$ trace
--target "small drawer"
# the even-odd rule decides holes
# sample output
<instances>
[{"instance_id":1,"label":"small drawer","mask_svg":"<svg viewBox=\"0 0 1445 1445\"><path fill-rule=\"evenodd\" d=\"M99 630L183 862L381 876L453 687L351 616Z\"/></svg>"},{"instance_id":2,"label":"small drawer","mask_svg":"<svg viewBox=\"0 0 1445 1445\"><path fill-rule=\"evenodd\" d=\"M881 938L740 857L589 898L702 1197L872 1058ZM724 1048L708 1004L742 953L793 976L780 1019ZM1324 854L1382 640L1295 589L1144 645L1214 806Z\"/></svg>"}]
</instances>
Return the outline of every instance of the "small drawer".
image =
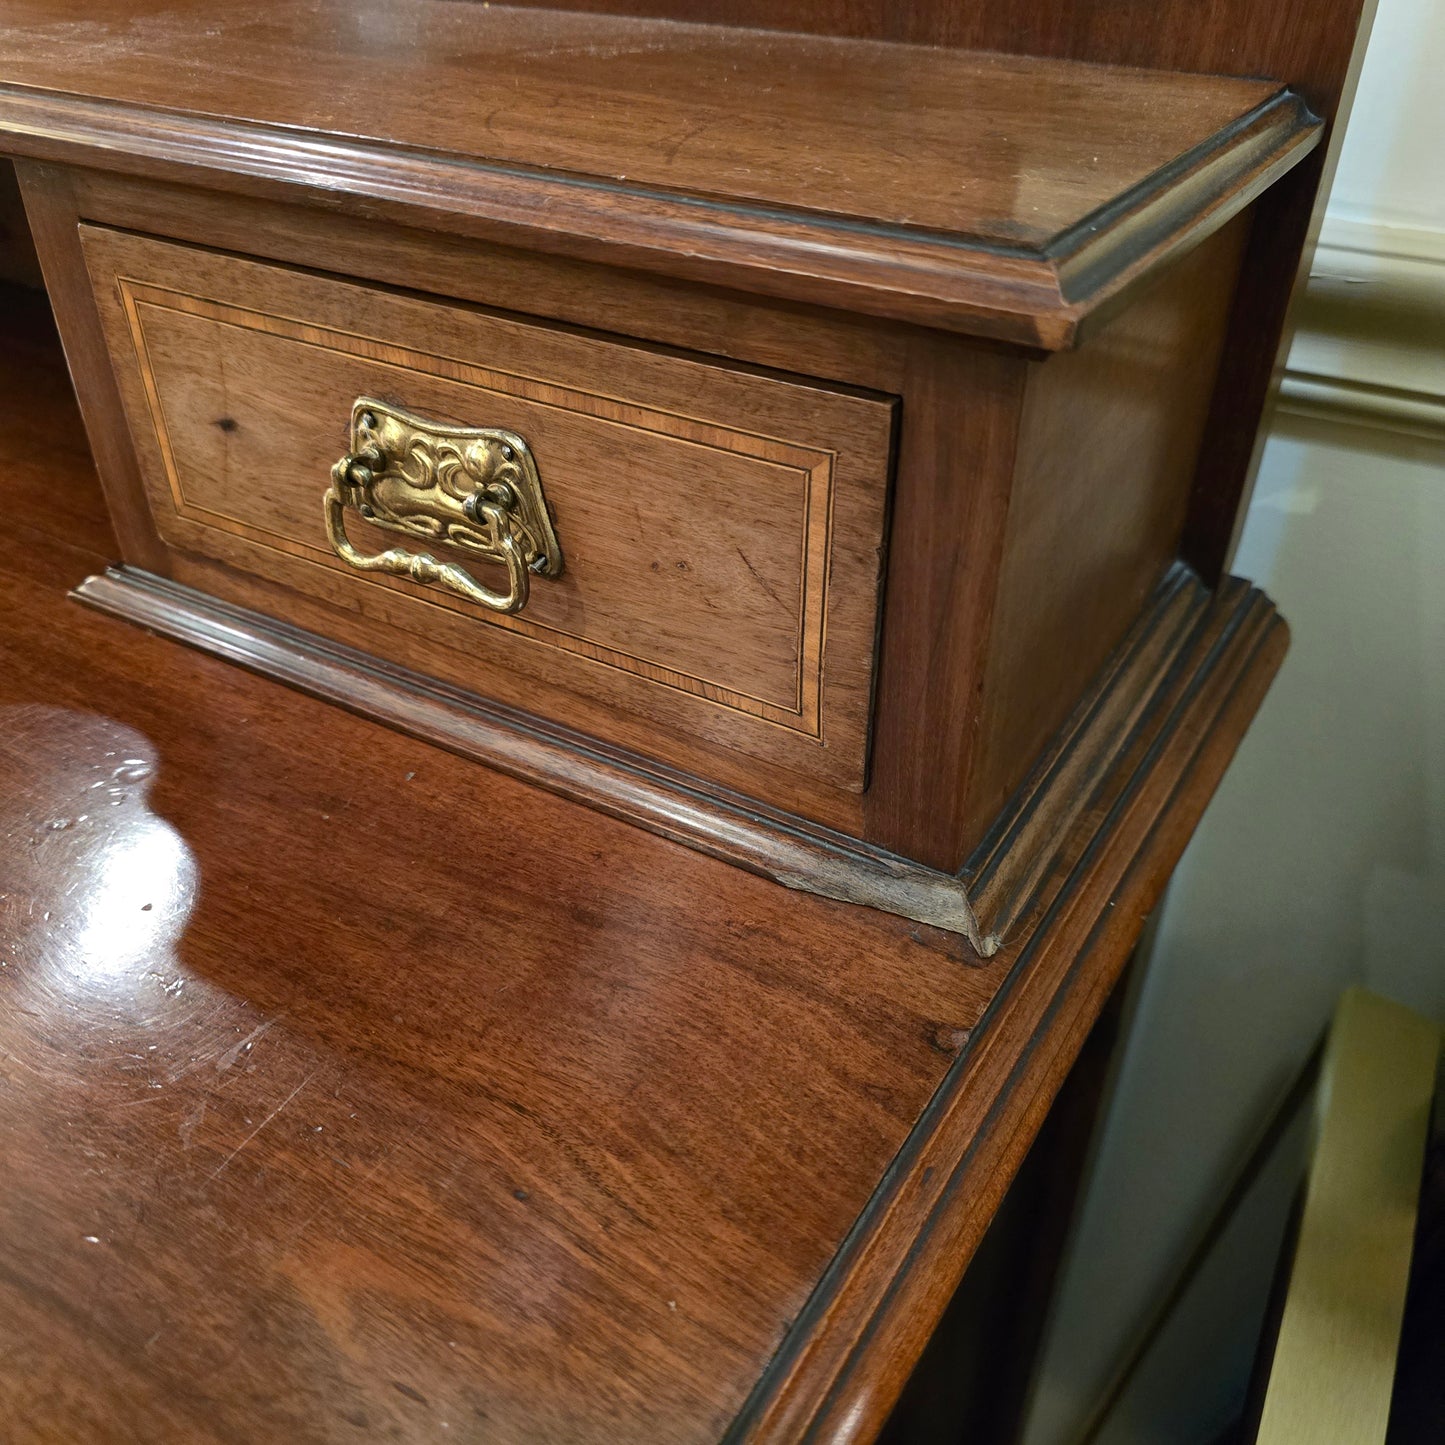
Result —
<instances>
[{"instance_id":1,"label":"small drawer","mask_svg":"<svg viewBox=\"0 0 1445 1445\"><path fill-rule=\"evenodd\" d=\"M87 224L81 235L154 522L178 578L256 607L260 579L269 611L457 685L688 767L698 745L743 754L851 793L864 789L895 402L889 397L736 365Z\"/></svg>"}]
</instances>

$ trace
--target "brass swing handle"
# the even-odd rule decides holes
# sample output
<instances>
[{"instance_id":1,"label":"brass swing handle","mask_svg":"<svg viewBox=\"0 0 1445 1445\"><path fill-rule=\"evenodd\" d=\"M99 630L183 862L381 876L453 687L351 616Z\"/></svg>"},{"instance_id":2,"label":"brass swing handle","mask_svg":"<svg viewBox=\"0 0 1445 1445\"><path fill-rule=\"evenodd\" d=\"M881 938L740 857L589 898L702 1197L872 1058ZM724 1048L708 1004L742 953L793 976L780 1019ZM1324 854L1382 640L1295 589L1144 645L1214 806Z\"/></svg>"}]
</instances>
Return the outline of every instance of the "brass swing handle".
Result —
<instances>
[{"instance_id":1,"label":"brass swing handle","mask_svg":"<svg viewBox=\"0 0 1445 1445\"><path fill-rule=\"evenodd\" d=\"M462 428L435 423L369 398L359 398L353 406L350 450L333 467L324 505L327 536L336 554L352 568L407 577L416 582L437 585L502 614L519 612L529 601L532 574L555 577L564 570L561 550L552 526L534 456L524 439L512 432L489 428ZM372 525L435 542L443 542L507 567L508 591L495 591L478 582L463 566L439 561L429 554L394 548L368 555L357 550L346 534L345 511L350 506Z\"/></svg>"}]
</instances>

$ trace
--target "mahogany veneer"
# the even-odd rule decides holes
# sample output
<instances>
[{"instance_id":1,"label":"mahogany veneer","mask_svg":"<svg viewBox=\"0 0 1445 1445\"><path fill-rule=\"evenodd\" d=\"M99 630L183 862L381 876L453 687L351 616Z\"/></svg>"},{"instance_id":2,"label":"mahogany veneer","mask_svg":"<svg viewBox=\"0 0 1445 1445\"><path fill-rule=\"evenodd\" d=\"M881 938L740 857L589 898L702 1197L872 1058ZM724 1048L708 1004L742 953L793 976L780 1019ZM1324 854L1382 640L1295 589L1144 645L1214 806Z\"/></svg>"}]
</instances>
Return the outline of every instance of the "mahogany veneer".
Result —
<instances>
[{"instance_id":1,"label":"mahogany veneer","mask_svg":"<svg viewBox=\"0 0 1445 1445\"><path fill-rule=\"evenodd\" d=\"M244 8L213 0L178 26L160 17L135 48L123 5L100 9L59 70L36 38L48 12L34 0L0 23L0 131L22 155L21 176L127 563L382 659L393 721L437 682L486 699L495 721L609 750L630 774L628 816L796 884L962 930L983 953L998 945L1000 918L979 915L966 886L995 823L1178 556L1253 199L1318 143L1320 125L1280 82L1142 72L912 47L488 7L473 11L413 0L378 28L369 12ZM446 425L507 427L534 451L566 567L504 619L436 585L439 569L469 561L445 545L402 579L357 571L337 553L321 501L359 396L378 397ZM155 588L129 571L82 595L155 621ZM1005 872L1034 877L1055 836L1036 828ZM216 73L202 85L180 60L200 20ZM490 107L478 107L468 65L484 55L498 77ZM169 593L173 632L203 642L213 629L186 625ZM575 770L558 763L553 782L576 791Z\"/></svg>"},{"instance_id":2,"label":"mahogany veneer","mask_svg":"<svg viewBox=\"0 0 1445 1445\"><path fill-rule=\"evenodd\" d=\"M0 295L0 905L0 1355L0 1419L7 1440L330 1441L366 1432L406 1441L866 1440L876 1429L969 1256L1283 653L1285 632L1249 589L1235 589L1200 623L1161 709L1133 729L1087 804L1113 823L1104 836L1081 817L1004 950L985 964L957 937L878 912L801 894L64 600L114 548L53 341L19 325L38 305Z\"/></svg>"},{"instance_id":3,"label":"mahogany veneer","mask_svg":"<svg viewBox=\"0 0 1445 1445\"><path fill-rule=\"evenodd\" d=\"M604 706L643 714L855 792L863 791L893 402L698 362L87 226L81 234L146 478L151 512L168 547L254 572L341 609L351 608L357 579L328 544L316 483L336 458L336 428L317 420L348 416L357 395L396 395L427 416L482 417L525 436L537 455L567 564L556 583L537 583L525 611L480 627L474 602L398 578L377 578L353 630L391 622L373 645L403 664L424 644L452 644L457 658L434 669L475 690L606 730L606 709L571 718L563 690L596 693ZM360 519L352 528L372 551L388 544Z\"/></svg>"},{"instance_id":4,"label":"mahogany veneer","mask_svg":"<svg viewBox=\"0 0 1445 1445\"><path fill-rule=\"evenodd\" d=\"M13 1106L0 1112L0 1344L0 1420L13 1437L338 1440L365 1429L405 1440L868 1440L883 1423L1286 649L1287 631L1264 596L1222 570L1355 44L1360 3L1128 7L1088 0L1036 4L595 0L568 12L426 0L201 0L185 7L19 0L0 13L0 148L17 170L105 500L106 524L54 354L18 302L0 350L0 1047ZM558 545L545 556L516 496L533 469ZM421 450L386 452L376 412L419 414Z\"/></svg>"},{"instance_id":5,"label":"mahogany veneer","mask_svg":"<svg viewBox=\"0 0 1445 1445\"><path fill-rule=\"evenodd\" d=\"M1248 202L1316 143L1319 124L1281 82L1082 66L1027 58L431 0L297 6L210 0L136 21L134 0L99 0L76 31L54 0L19 0L0 17L0 124L12 152L271 195L305 195L316 203L655 271L1047 346L1069 345L1081 319Z\"/></svg>"}]
</instances>

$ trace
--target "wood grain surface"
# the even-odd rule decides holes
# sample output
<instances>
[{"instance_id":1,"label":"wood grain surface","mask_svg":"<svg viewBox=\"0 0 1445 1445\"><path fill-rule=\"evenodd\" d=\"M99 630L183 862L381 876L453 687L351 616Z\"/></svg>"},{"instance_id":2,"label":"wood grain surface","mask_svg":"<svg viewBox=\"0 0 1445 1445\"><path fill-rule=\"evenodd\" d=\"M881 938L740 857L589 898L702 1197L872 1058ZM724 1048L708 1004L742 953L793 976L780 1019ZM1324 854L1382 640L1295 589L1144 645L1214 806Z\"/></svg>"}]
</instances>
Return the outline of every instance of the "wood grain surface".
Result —
<instances>
[{"instance_id":1,"label":"wood grain surface","mask_svg":"<svg viewBox=\"0 0 1445 1445\"><path fill-rule=\"evenodd\" d=\"M981 734L967 782L961 837L975 840L987 829L1139 614L1179 551L1197 458L1208 443L1204 428L1250 219L1239 217L1155 281L1083 347L1028 369L982 694Z\"/></svg>"},{"instance_id":2,"label":"wood grain surface","mask_svg":"<svg viewBox=\"0 0 1445 1445\"><path fill-rule=\"evenodd\" d=\"M367 1432L405 1440L708 1440L724 1431L988 1000L992 979L939 934L786 890L69 603L61 594L109 549L58 358L5 345L1 427L8 523L0 543L0 961L0 1161L0 1258L0 1419L6 1440L329 1441Z\"/></svg>"},{"instance_id":3,"label":"wood grain surface","mask_svg":"<svg viewBox=\"0 0 1445 1445\"><path fill-rule=\"evenodd\" d=\"M295 266L315 266L482 304L523 296L539 313L567 326L598 326L667 346L695 346L742 363L901 396L886 592L875 699L870 785L861 799L752 759L676 739L671 758L682 769L946 872L957 871L1140 607L1174 555L1222 311L1228 304L1241 219L1152 280L1125 313L1112 319L1078 352L1043 364L947 335L830 312L789 308L624 272L272 203L29 163L21 168L78 366L93 369L91 336L101 331L78 238L88 220L256 253ZM568 701L578 726L647 755L652 742L645 727L619 732L622 715L580 701ZM98 451L129 430L120 403L104 408L109 371L88 388ZM107 464L102 469L123 520L150 526L146 494ZM128 541L125 558L151 571L170 573L170 558ZM296 595L275 590L240 599L258 611L295 609ZM188 567L196 586L235 589L236 576ZM300 620L315 631L333 631L349 615L320 609ZM1000 574L1007 532L1032 564ZM447 662L418 652L426 639L412 635L412 666L440 671ZM348 634L353 646L369 646L364 623ZM999 594L1005 620L992 615Z\"/></svg>"},{"instance_id":4,"label":"wood grain surface","mask_svg":"<svg viewBox=\"0 0 1445 1445\"><path fill-rule=\"evenodd\" d=\"M0 283L15 283L37 287L42 284L40 269L28 228L13 165L0 159Z\"/></svg>"},{"instance_id":5,"label":"wood grain surface","mask_svg":"<svg viewBox=\"0 0 1445 1445\"><path fill-rule=\"evenodd\" d=\"M1278 82L1052 64L1026 58L864 43L850 45L705 25L662 27L632 20L422 0L295 6L227 0L196 0L181 11L145 11L132 0L92 0L83 28L66 25L54 0L11 0L0 24L0 76L3 82L358 139L381 137L405 146L676 190L967 235L994 245L1040 248L1279 92Z\"/></svg>"},{"instance_id":6,"label":"wood grain surface","mask_svg":"<svg viewBox=\"0 0 1445 1445\"><path fill-rule=\"evenodd\" d=\"M1282 627L1203 631L1197 686L1182 666L1176 700L1102 781L1015 941L986 966L945 935L873 912L794 893L64 601L61 592L113 553L54 345L21 336L0 349L6 528L0 541L1 1085L1 1339L22 1368L0 1374L0 1417L13 1440L331 1441L368 1429L401 1440L650 1440L870 1438L886 1415L1279 661Z\"/></svg>"},{"instance_id":7,"label":"wood grain surface","mask_svg":"<svg viewBox=\"0 0 1445 1445\"><path fill-rule=\"evenodd\" d=\"M573 9L735 25L1171 70L1278 77L1294 86L1329 127L1327 141L1264 197L1259 222L1252 230L1209 424L1212 443L1201 456L1186 535L1187 559L1210 579L1225 571L1259 458L1258 448L1291 338L1290 306L1316 237L1376 7L1375 0L1282 0L1211 0L1210 4L1176 3L1140 7L1113 0L1037 0L1026 5L951 0L697 0L574 0ZM549 0L521 0L544 8Z\"/></svg>"},{"instance_id":8,"label":"wood grain surface","mask_svg":"<svg viewBox=\"0 0 1445 1445\"><path fill-rule=\"evenodd\" d=\"M1078 352L1042 364L942 333L760 302L628 273L250 199L25 163L25 187L84 392L98 456L134 429L163 512L174 504L136 368L136 342L104 263L97 269L118 367L144 420L132 429L108 368L94 376L99 319L79 236L124 255L128 273L175 289L171 273L201 274L235 305L270 284L273 312L323 315L345 332L354 313L386 317L400 335L439 313L393 295L395 286L434 290L489 307L490 324L447 302L440 330L475 352L483 323L505 352L521 348L577 378L577 356L612 358L605 341L586 348L562 329L599 322L650 342L703 349L750 366L829 378L807 391L853 437L851 388L902 398L868 791L848 791L849 775L771 725L751 753L739 750L739 728L718 731L718 707L654 687L557 691L552 669L540 663L524 677L475 666L467 623L440 606L427 611L441 626L391 630L375 616L378 605L405 606L408 583L368 588L369 611L312 591L261 580L245 542L181 517L193 550L175 555L155 535L146 491L112 458L101 469L127 535L125 560L368 651L396 642L409 668L479 689L656 761L949 874L959 870L1173 560L1244 218L1156 276ZM220 345L193 368L170 367L185 392L208 385L207 408L228 417L219 392L243 373L263 385L252 411L286 417L316 387L309 373L274 397L264 385L276 366L246 366ZM324 266L392 284L385 297L124 237L98 236L93 222L259 252L293 266ZM261 419L242 433L197 427L204 472L225 479L232 454L266 448L268 425ZM700 373L731 431L759 393L761 380L707 364ZM873 565L856 550L840 552L856 582L830 593L861 639ZM630 373L676 389L677 366L629 346ZM494 306L521 296L561 326L495 317ZM860 673L839 671L836 641L825 695L861 696ZM283 490L295 484L279 448L259 467ZM839 539L870 535L843 511ZM770 410L799 435L797 406ZM452 624L463 653L432 633ZM827 445L827 425L800 434ZM526 673L526 652L502 660ZM317 448L316 432L305 431L300 451ZM861 672L872 652L852 651ZM697 410L696 388L679 405Z\"/></svg>"},{"instance_id":9,"label":"wood grain surface","mask_svg":"<svg viewBox=\"0 0 1445 1445\"><path fill-rule=\"evenodd\" d=\"M960 0L913 0L905 6L890 0L573 0L570 10L802 32L814 35L1068 59L1113 65L1228 75L1275 75L1301 85L1309 101L1322 113L1332 113L1354 42L1354 25L1363 9L1358 0L1333 0L1304 6L1286 3L1262 7L1257 0L1216 0L1208 6L1166 4L1152 7L1144 24L1138 11L1112 0L1040 0L1027 6ZM549 9L548 0L513 0L528 8Z\"/></svg>"},{"instance_id":10,"label":"wood grain surface","mask_svg":"<svg viewBox=\"0 0 1445 1445\"><path fill-rule=\"evenodd\" d=\"M872 320L787 307L626 272L272 202L25 162L23 188L33 230L43 241L47 285L77 381L81 408L127 563L169 577L173 555L156 531L80 238L85 221L183 239L195 245L226 248L304 268L324 267L344 275L494 309L499 298L525 297L541 316L586 331L607 330L679 350L703 347L709 354L795 375L805 363L835 381L874 392L895 391L909 357L928 336ZM788 798L789 808L851 831L859 828L859 797L793 771L677 733L673 737L684 768L754 797L761 791ZM366 648L370 634L365 619L257 579L246 605L267 612L302 604L315 612L302 619L313 631L353 619L349 642ZM648 724L575 692L568 701L589 733L622 728L635 751L646 747ZM413 666L435 671L445 666L442 649L412 634ZM208 566L234 586L245 577L194 556L187 564L198 586L217 585L200 570ZM929 487L943 485L929 473Z\"/></svg>"},{"instance_id":11,"label":"wood grain surface","mask_svg":"<svg viewBox=\"0 0 1445 1445\"><path fill-rule=\"evenodd\" d=\"M407 214L425 224L663 272L1054 347L1072 345L1082 318L1233 215L1307 153L1319 137L1314 117L1279 81L1171 74L933 48L424 0L393 4L291 6L207 0L179 11L138 10L133 0L101 0L78 27L58 0L21 0L0 16L0 131L5 149L38 158L96 163L137 174L193 175L207 184L306 195L329 206Z\"/></svg>"},{"instance_id":12,"label":"wood grain surface","mask_svg":"<svg viewBox=\"0 0 1445 1445\"><path fill-rule=\"evenodd\" d=\"M170 545L273 579L364 622L372 652L410 663L416 635L442 649L441 675L481 693L571 724L580 721L567 695L581 692L654 727L647 753L674 761L669 729L765 758L855 792L864 785L894 408L891 401L472 310L426 302L86 225L81 233L158 530ZM523 613L504 618L434 587L349 570L327 541L321 502L358 396L378 396L446 424L507 427L528 439L566 557L563 576L538 582ZM363 551L396 545L353 515L348 524Z\"/></svg>"},{"instance_id":13,"label":"wood grain surface","mask_svg":"<svg viewBox=\"0 0 1445 1445\"><path fill-rule=\"evenodd\" d=\"M22 1367L0 1376L0 1424L16 1440L437 1440L868 1440L885 1418L1280 661L1288 636L1266 603L1229 585L1171 673L1168 703L1129 723L1104 775L1044 823L1065 833L1043 878L980 877L1019 918L1004 950L979 965L957 939L866 910L803 896L62 601L62 590L115 555L55 355L8 303L0 364L0 1030L0 1340ZM1175 260L1259 197L1184 538L1189 554L1216 571L1232 524L1322 164L1318 129L1289 85L1328 118L1346 87L1359 3L1165 5L1147 15L1108 0L1045 0L1038 6L722 1L703 16L869 37L861 43L439 3L290 6L211 0L177 10L104 0L79 17L57 0L20 0L0 18L0 150L174 185L128 195L141 228L493 304L498 275L536 284L541 315L694 349L699 318L723 355L905 396L895 539L923 545L882 642L878 726L889 760L858 812L800 776L796 801L933 862L966 840L970 800L937 796L935 750L966 758L978 742L984 637L1007 532L1025 361L869 315L1049 349L1072 346ZM136 502L142 496L75 231L78 204L127 182L28 166L27 195L128 560L171 564ZM1178 517L1180 456L1140 526L1141 557ZM1087 414L1087 384L1034 392L1043 430ZM1077 61L1275 77L1269 82L1136 74ZM872 39L1044 53L1053 61L872 45ZM917 670L909 635L931 638L938 669ZM1108 558L1121 597L1144 573ZM1020 690L1029 718L1057 705Z\"/></svg>"}]
</instances>

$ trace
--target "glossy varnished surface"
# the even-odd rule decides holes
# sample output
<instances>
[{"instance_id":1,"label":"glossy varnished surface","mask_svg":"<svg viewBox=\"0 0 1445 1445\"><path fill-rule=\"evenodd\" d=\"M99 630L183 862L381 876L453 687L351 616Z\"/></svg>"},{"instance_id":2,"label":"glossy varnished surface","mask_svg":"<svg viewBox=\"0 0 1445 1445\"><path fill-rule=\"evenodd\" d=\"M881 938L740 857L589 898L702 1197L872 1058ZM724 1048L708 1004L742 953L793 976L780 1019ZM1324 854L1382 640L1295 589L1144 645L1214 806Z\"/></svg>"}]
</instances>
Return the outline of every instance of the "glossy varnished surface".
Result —
<instances>
[{"instance_id":1,"label":"glossy varnished surface","mask_svg":"<svg viewBox=\"0 0 1445 1445\"><path fill-rule=\"evenodd\" d=\"M864 777L894 403L797 379L788 380L500 317L86 224L80 231L157 528L172 548L289 586L364 628L363 648L617 741L618 713L659 725L648 751L669 760L667 730L701 737L860 793ZM470 426L504 427L528 439L565 558L558 577L541 579L516 617L501 617L443 589L347 568L329 542L321 501L357 396L395 397L420 416ZM399 542L369 528L353 510L346 523L361 550L376 552ZM464 551L442 549L443 559L471 570L478 566ZM486 585L506 587L505 568L481 566ZM570 701L579 692L602 703L579 716ZM173 556L174 576L193 576L187 556ZM426 643L448 647L437 662L421 657Z\"/></svg>"},{"instance_id":2,"label":"glossy varnished surface","mask_svg":"<svg viewBox=\"0 0 1445 1445\"><path fill-rule=\"evenodd\" d=\"M0 488L0 1106L0 1434L8 1441L648 1440L872 1439L943 1309L1281 658L1287 634L1265 600L1232 583L1191 632L1161 698L1120 741L1001 952L981 966L959 938L785 889L74 605L62 593L113 553L52 339L8 337L0 352ZM2 296L6 331L38 309Z\"/></svg>"},{"instance_id":3,"label":"glossy varnished surface","mask_svg":"<svg viewBox=\"0 0 1445 1445\"><path fill-rule=\"evenodd\" d=\"M1315 146L1321 129L1297 93L1275 81L1158 73L917 47L428 0L393 5L219 0L159 11L145 0L102 0L79 23L63 0L25 0L0 15L0 151L310 204L710 284L1055 349L1076 344L1088 319L1118 303L1142 278L1248 205Z\"/></svg>"},{"instance_id":4,"label":"glossy varnished surface","mask_svg":"<svg viewBox=\"0 0 1445 1445\"><path fill-rule=\"evenodd\" d=\"M721 195L968 235L999 244L1040 246L1279 91L1277 83L1067 65L1022 58L772 34L429 0L295 4L208 0L183 6L92 0L82 21L54 0L15 0L0 19L0 81L227 117L237 117L709 195Z\"/></svg>"},{"instance_id":5,"label":"glossy varnished surface","mask_svg":"<svg viewBox=\"0 0 1445 1445\"><path fill-rule=\"evenodd\" d=\"M9 1183L0 1193L0 1415L7 1440L710 1439L726 1428L968 1033L992 987L960 942L787 891L75 606L61 596L107 546L88 509L95 498L69 405L4 387L5 503L17 520L0 540L0 1157ZM54 358L21 378L59 384ZM60 435L43 471L25 460Z\"/></svg>"}]
</instances>

